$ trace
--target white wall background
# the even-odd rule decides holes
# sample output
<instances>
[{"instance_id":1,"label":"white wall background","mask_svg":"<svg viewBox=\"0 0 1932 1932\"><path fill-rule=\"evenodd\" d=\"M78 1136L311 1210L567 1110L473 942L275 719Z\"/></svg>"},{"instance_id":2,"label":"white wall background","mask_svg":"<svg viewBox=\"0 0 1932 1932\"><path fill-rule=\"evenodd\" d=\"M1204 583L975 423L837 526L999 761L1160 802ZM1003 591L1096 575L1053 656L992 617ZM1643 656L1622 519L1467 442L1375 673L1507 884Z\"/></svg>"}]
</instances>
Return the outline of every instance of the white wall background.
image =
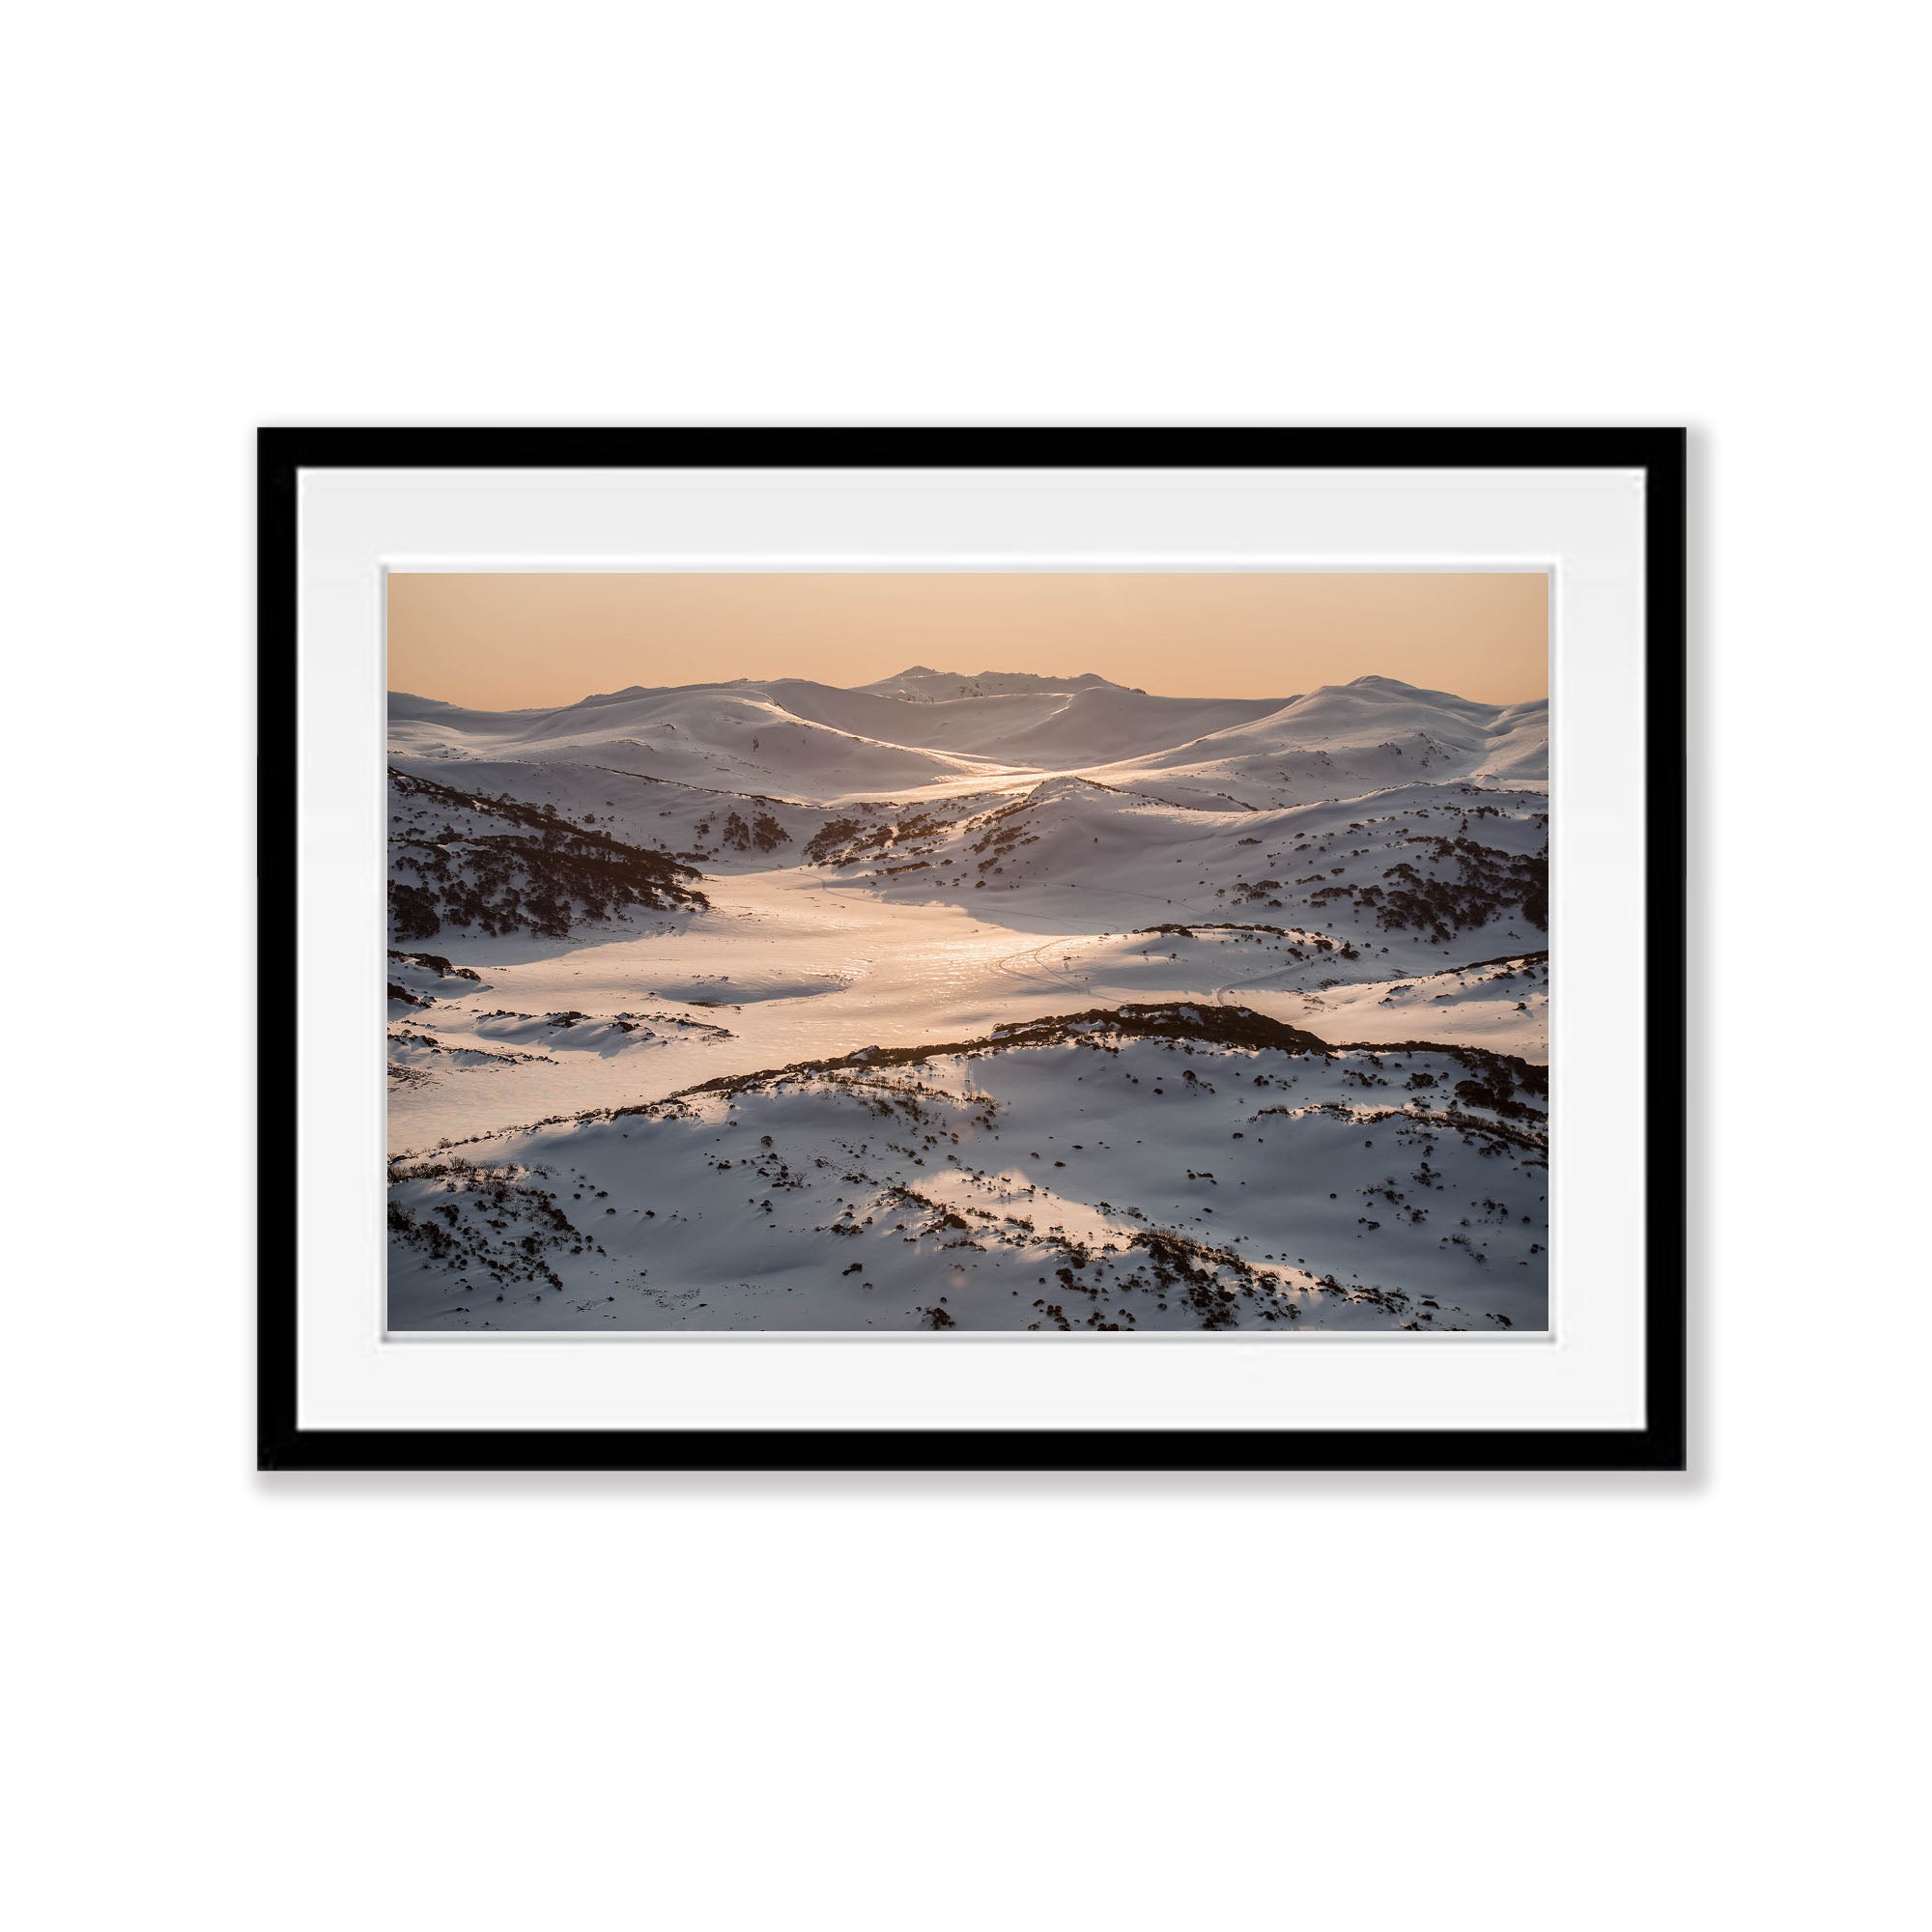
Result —
<instances>
[{"instance_id":1,"label":"white wall background","mask_svg":"<svg viewBox=\"0 0 1932 1932\"><path fill-rule=\"evenodd\" d=\"M1904 7L1050 5L390 5L40 8L9 29L1 631L9 644L7 1523L12 1836L0 1880L21 1926L1893 1926L1920 1902L1923 1491L1915 1481L1925 1356L1919 962L1905 918L1922 902L1925 603L1922 21ZM1690 422L1695 442L1696 1473L1683 1480L276 1480L250 1473L247 902L252 427L258 422Z\"/></svg>"}]
</instances>

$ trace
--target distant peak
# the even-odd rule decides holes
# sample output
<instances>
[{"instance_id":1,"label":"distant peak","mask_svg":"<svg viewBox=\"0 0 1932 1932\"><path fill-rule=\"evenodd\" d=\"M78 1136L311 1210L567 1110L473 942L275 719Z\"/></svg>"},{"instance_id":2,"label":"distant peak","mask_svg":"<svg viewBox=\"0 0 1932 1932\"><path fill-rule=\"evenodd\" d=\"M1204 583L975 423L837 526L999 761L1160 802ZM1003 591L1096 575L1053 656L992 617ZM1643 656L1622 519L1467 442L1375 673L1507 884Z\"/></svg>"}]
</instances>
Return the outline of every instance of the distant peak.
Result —
<instances>
[{"instance_id":1,"label":"distant peak","mask_svg":"<svg viewBox=\"0 0 1932 1932\"><path fill-rule=\"evenodd\" d=\"M878 694L934 699L1079 692L1100 689L1120 689L1093 671L1067 676L992 669L970 673L915 665L899 672L855 688Z\"/></svg>"}]
</instances>

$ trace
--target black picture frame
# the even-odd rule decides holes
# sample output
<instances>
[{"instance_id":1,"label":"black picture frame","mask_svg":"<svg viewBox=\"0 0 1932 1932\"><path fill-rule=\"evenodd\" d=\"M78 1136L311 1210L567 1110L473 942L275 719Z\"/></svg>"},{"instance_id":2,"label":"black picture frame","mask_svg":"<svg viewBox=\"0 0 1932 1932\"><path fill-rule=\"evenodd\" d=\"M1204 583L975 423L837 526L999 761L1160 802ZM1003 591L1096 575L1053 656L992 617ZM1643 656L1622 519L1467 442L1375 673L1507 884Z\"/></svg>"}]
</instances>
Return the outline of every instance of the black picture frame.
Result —
<instances>
[{"instance_id":1,"label":"black picture frame","mask_svg":"<svg viewBox=\"0 0 1932 1932\"><path fill-rule=\"evenodd\" d=\"M297 1088L281 1032L297 929L297 793L290 745L297 700L298 473L312 469L738 467L1618 468L1645 472L1646 1149L1644 1427L1626 1430L1124 1430L1093 1432L952 1430L316 1430L298 1425L297 1231L285 1190L271 1199L258 1172L257 1332L258 1467L263 1470L1684 1470L1687 1453L1686 1094L1686 432L1679 428L1090 429L451 429L283 428L258 432L258 973L278 998L259 1002L258 1144L294 1141Z\"/></svg>"}]
</instances>

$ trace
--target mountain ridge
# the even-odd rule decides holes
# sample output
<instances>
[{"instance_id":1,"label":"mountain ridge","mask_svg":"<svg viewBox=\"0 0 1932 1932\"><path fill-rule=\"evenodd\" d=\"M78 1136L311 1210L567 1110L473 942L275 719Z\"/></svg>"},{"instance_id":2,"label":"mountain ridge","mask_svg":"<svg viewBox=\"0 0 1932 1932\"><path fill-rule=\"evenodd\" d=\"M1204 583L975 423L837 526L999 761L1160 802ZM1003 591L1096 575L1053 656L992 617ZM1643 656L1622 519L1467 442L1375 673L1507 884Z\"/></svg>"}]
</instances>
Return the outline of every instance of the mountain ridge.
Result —
<instances>
[{"instance_id":1,"label":"mountain ridge","mask_svg":"<svg viewBox=\"0 0 1932 1932\"><path fill-rule=\"evenodd\" d=\"M840 687L804 678L736 679L595 693L568 706L490 712L402 692L390 695L390 753L406 758L608 765L713 789L833 800L955 791L1058 772L1084 773L1109 784L1164 786L1180 802L1198 794L1256 809L1380 790L1419 779L1524 786L1548 782L1548 700L1495 704L1374 673L1285 697L1184 697L1147 693L1089 674L1053 680L1028 673L980 673L980 679L1021 688L906 696L908 678L952 679L916 667L873 686Z\"/></svg>"}]
</instances>

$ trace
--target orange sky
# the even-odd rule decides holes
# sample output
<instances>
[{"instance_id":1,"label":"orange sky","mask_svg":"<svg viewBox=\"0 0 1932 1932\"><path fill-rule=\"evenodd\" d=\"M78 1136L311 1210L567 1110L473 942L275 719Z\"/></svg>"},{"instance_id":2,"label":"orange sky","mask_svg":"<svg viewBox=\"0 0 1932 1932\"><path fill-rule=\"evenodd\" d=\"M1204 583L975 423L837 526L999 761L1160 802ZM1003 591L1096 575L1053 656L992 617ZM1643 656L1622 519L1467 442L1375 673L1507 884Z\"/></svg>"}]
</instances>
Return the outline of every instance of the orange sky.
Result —
<instances>
[{"instance_id":1,"label":"orange sky","mask_svg":"<svg viewBox=\"0 0 1932 1932\"><path fill-rule=\"evenodd\" d=\"M793 676L850 687L919 665L949 671L1094 672L1115 682L1171 696L1284 696L1373 672L1498 704L1548 696L1548 578L1542 573L674 574L395 574L388 581L388 688L489 710L555 705L624 687Z\"/></svg>"}]
</instances>

